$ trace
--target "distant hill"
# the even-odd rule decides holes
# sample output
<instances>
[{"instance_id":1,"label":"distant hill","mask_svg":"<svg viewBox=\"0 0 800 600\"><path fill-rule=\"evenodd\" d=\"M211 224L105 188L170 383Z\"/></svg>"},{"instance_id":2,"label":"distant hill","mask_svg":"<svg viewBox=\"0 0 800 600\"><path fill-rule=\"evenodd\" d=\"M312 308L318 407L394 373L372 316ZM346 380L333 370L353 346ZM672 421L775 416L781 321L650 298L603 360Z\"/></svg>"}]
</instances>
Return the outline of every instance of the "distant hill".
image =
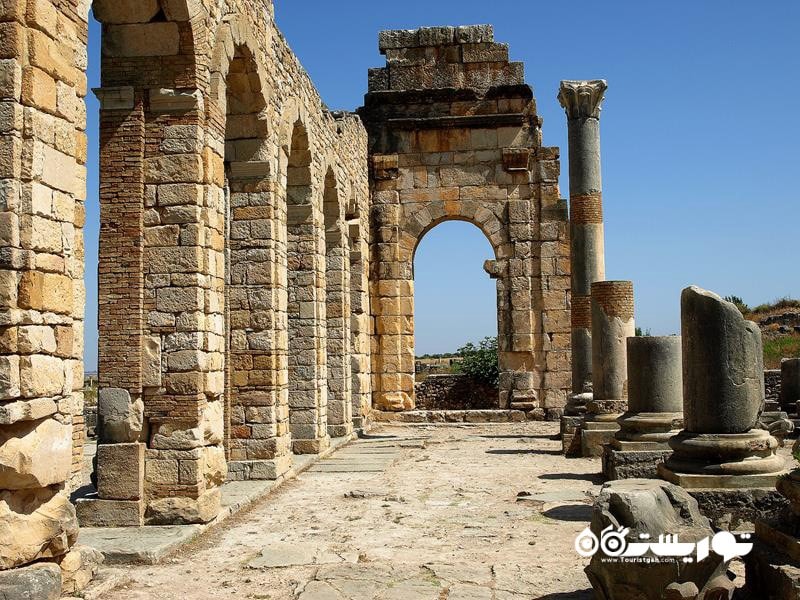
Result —
<instances>
[{"instance_id":1,"label":"distant hill","mask_svg":"<svg viewBox=\"0 0 800 600\"><path fill-rule=\"evenodd\" d=\"M746 319L756 322L761 329L763 336L765 369L779 369L782 358L800 358L800 300L784 298L771 303L760 305L752 308L743 303L738 297L726 298L735 303Z\"/></svg>"}]
</instances>

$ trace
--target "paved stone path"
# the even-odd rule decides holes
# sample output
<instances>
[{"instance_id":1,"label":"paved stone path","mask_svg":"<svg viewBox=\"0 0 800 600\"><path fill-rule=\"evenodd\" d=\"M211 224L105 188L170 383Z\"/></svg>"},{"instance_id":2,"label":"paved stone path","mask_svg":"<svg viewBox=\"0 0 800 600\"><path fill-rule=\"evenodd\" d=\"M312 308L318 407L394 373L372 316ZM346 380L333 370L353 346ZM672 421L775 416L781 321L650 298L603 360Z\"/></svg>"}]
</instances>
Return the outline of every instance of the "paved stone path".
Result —
<instances>
[{"instance_id":1,"label":"paved stone path","mask_svg":"<svg viewBox=\"0 0 800 600\"><path fill-rule=\"evenodd\" d=\"M101 597L108 599L193 599L232 598L272 600L590 600L592 596L582 570L586 563L573 552L573 539L589 522L591 495L599 489L599 460L562 458L552 424L524 423L520 424L470 426L384 426L319 463L263 501L226 522L160 565L130 568L132 582Z\"/></svg>"}]
</instances>

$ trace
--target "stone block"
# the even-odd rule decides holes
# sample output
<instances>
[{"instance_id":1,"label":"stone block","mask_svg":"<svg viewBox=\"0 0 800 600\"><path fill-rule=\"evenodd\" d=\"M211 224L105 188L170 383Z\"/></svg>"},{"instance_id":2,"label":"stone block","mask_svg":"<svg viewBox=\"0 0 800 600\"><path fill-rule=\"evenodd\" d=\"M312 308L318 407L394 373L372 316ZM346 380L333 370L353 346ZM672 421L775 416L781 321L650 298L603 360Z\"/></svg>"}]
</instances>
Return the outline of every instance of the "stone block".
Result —
<instances>
[{"instance_id":1,"label":"stone block","mask_svg":"<svg viewBox=\"0 0 800 600\"><path fill-rule=\"evenodd\" d=\"M220 486L226 481L228 472L224 448L219 444L214 446L207 446L202 449L201 469L203 481L206 489L214 488Z\"/></svg>"},{"instance_id":2,"label":"stone block","mask_svg":"<svg viewBox=\"0 0 800 600\"><path fill-rule=\"evenodd\" d=\"M104 388L99 391L98 400L98 437L101 444L116 444L137 442L143 439L146 434L144 423L144 407L142 399L132 400L127 390L116 388Z\"/></svg>"},{"instance_id":3,"label":"stone block","mask_svg":"<svg viewBox=\"0 0 800 600\"><path fill-rule=\"evenodd\" d=\"M231 461L228 465L228 479L232 481L257 480L275 480L286 474L292 466L292 458L291 454L286 454L269 460Z\"/></svg>"},{"instance_id":4,"label":"stone block","mask_svg":"<svg viewBox=\"0 0 800 600\"><path fill-rule=\"evenodd\" d=\"M601 423L584 421L581 431L581 439L582 455L585 457L602 457L604 451L603 446L612 442L616 433L619 429L619 425L614 421Z\"/></svg>"},{"instance_id":5,"label":"stone block","mask_svg":"<svg viewBox=\"0 0 800 600\"><path fill-rule=\"evenodd\" d=\"M112 25L107 26L106 33L103 37L103 52L104 56L124 58L125 57L173 56L178 54L180 47L180 36L177 24L169 22L155 22L151 23Z\"/></svg>"},{"instance_id":6,"label":"stone block","mask_svg":"<svg viewBox=\"0 0 800 600\"><path fill-rule=\"evenodd\" d=\"M216 517L220 509L221 493L218 487L203 493L197 498L177 497L151 500L146 510L145 518L147 525L184 525L210 522Z\"/></svg>"},{"instance_id":7,"label":"stone block","mask_svg":"<svg viewBox=\"0 0 800 600\"><path fill-rule=\"evenodd\" d=\"M50 563L40 563L28 567L6 571L0 571L0 598L11 600L60 600L62 588L62 572L58 565Z\"/></svg>"},{"instance_id":8,"label":"stone block","mask_svg":"<svg viewBox=\"0 0 800 600\"><path fill-rule=\"evenodd\" d=\"M0 538L3 542L0 546L0 571L28 564L36 560L57 557L66 554L74 544L78 534L78 524L73 506L65 494L56 492L51 488L20 491L0 491Z\"/></svg>"},{"instance_id":9,"label":"stone block","mask_svg":"<svg viewBox=\"0 0 800 600\"><path fill-rule=\"evenodd\" d=\"M58 409L57 405L52 399L46 398L40 398L27 401L19 401L6 404L0 405L0 425L9 425L23 421L34 421L42 419L56 413Z\"/></svg>"},{"instance_id":10,"label":"stone block","mask_svg":"<svg viewBox=\"0 0 800 600\"><path fill-rule=\"evenodd\" d=\"M18 60L12 59L0 60L0 98L19 100L22 88L22 71Z\"/></svg>"},{"instance_id":11,"label":"stone block","mask_svg":"<svg viewBox=\"0 0 800 600\"><path fill-rule=\"evenodd\" d=\"M659 451L625 451L616 449L611 444L603 447L602 467L605 480L610 481L622 479L658 479L658 465L662 463L670 456L671 452L669 448Z\"/></svg>"},{"instance_id":12,"label":"stone block","mask_svg":"<svg viewBox=\"0 0 800 600\"><path fill-rule=\"evenodd\" d=\"M486 43L472 43L470 44L464 44L462 51L463 59L463 63L498 62L508 62L509 58L509 49L506 44Z\"/></svg>"},{"instance_id":13,"label":"stone block","mask_svg":"<svg viewBox=\"0 0 800 600\"><path fill-rule=\"evenodd\" d=\"M40 354L20 357L19 366L20 392L24 398L35 398L39 396L56 396L64 393L64 385L66 381L66 375L64 361L53 356L47 356Z\"/></svg>"},{"instance_id":14,"label":"stone block","mask_svg":"<svg viewBox=\"0 0 800 600\"><path fill-rule=\"evenodd\" d=\"M159 11L160 8L158 0L140 0L134 3L121 3L116 0L95 0L92 5L95 17L100 23L117 24L149 23Z\"/></svg>"},{"instance_id":15,"label":"stone block","mask_svg":"<svg viewBox=\"0 0 800 600\"><path fill-rule=\"evenodd\" d=\"M18 356L0 356L0 400L8 400L17 398L21 395L20 382L20 362ZM7 417L9 421L11 417Z\"/></svg>"},{"instance_id":16,"label":"stone block","mask_svg":"<svg viewBox=\"0 0 800 600\"><path fill-rule=\"evenodd\" d=\"M11 490L34 489L61 484L69 477L72 455L72 428L53 419L47 419L42 421L23 421L0 428L0 489Z\"/></svg>"},{"instance_id":17,"label":"stone block","mask_svg":"<svg viewBox=\"0 0 800 600\"><path fill-rule=\"evenodd\" d=\"M77 516L81 527L141 527L144 523L144 500L132 501L102 500L92 496L88 498L79 499L76 504Z\"/></svg>"},{"instance_id":18,"label":"stone block","mask_svg":"<svg viewBox=\"0 0 800 600\"><path fill-rule=\"evenodd\" d=\"M93 579L104 560L103 554L93 548L86 546L77 545L59 561L62 582L61 591L62 595L79 595Z\"/></svg>"},{"instance_id":19,"label":"stone block","mask_svg":"<svg viewBox=\"0 0 800 600\"><path fill-rule=\"evenodd\" d=\"M144 490L145 456L145 445L141 443L120 443L116 444L99 444L97 450L97 490L100 498L110 500L138 500L143 498Z\"/></svg>"}]
</instances>

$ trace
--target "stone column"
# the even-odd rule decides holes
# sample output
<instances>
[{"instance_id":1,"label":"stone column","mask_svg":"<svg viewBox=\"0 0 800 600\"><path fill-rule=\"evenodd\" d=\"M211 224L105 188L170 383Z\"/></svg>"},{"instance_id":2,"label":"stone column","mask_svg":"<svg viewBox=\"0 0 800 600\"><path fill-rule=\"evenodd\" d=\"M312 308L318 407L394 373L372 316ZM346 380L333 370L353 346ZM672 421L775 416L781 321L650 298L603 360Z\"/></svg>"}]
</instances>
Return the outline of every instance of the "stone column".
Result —
<instances>
[{"instance_id":1,"label":"stone column","mask_svg":"<svg viewBox=\"0 0 800 600\"><path fill-rule=\"evenodd\" d=\"M800 413L798 406L800 403L800 358L782 360L781 366L781 383L780 404L781 410L791 414Z\"/></svg>"},{"instance_id":2,"label":"stone column","mask_svg":"<svg viewBox=\"0 0 800 600\"><path fill-rule=\"evenodd\" d=\"M774 488L777 477L783 473L784 460L776 455L777 440L766 431L755 428L764 406L763 350L760 330L756 324L745 320L735 306L713 293L691 286L682 292L683 375L685 429L669 441L674 453L658 470L662 478L690 490L704 489L697 497L701 505L733 526L737 520L752 520L753 516L742 512L749 510L756 515L767 508L758 503L769 495L766 490ZM764 488L766 492L753 495L752 488Z\"/></svg>"},{"instance_id":3,"label":"stone column","mask_svg":"<svg viewBox=\"0 0 800 600\"><path fill-rule=\"evenodd\" d=\"M565 411L566 415L579 415L585 412L592 381L592 325L590 293L592 283L605 279L600 146L600 111L607 85L603 80L588 81L562 81L558 98L567 115L569 135L570 213L571 249L572 371L572 393Z\"/></svg>"},{"instance_id":4,"label":"stone column","mask_svg":"<svg viewBox=\"0 0 800 600\"><path fill-rule=\"evenodd\" d=\"M605 477L610 480L633 478L657 478L657 465L668 457L671 451L667 443L670 438L679 432L683 424L681 338L677 336L665 337L632 337L627 339L628 411L617 420L621 428L616 434L610 445L605 447L603 470Z\"/></svg>"},{"instance_id":5,"label":"stone column","mask_svg":"<svg viewBox=\"0 0 800 600\"><path fill-rule=\"evenodd\" d=\"M581 435L583 456L603 456L603 445L611 441L619 427L616 421L627 409L628 385L626 339L635 335L633 283L629 281L605 281L592 283L591 289L592 321L592 366L593 398L588 404Z\"/></svg>"}]
</instances>

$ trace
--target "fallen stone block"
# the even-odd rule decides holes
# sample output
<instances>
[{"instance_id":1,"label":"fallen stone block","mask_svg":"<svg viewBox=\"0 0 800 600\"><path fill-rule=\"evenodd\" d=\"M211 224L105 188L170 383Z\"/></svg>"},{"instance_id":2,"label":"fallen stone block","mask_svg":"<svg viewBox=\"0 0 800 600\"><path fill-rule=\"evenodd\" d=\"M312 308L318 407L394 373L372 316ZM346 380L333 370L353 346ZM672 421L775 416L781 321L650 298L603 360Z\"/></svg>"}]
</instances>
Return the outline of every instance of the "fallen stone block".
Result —
<instances>
[{"instance_id":1,"label":"fallen stone block","mask_svg":"<svg viewBox=\"0 0 800 600\"><path fill-rule=\"evenodd\" d=\"M61 569L56 565L49 563L41 563L29 567L0 572L0 598L7 600L57 600L61 597L62 581Z\"/></svg>"}]
</instances>

